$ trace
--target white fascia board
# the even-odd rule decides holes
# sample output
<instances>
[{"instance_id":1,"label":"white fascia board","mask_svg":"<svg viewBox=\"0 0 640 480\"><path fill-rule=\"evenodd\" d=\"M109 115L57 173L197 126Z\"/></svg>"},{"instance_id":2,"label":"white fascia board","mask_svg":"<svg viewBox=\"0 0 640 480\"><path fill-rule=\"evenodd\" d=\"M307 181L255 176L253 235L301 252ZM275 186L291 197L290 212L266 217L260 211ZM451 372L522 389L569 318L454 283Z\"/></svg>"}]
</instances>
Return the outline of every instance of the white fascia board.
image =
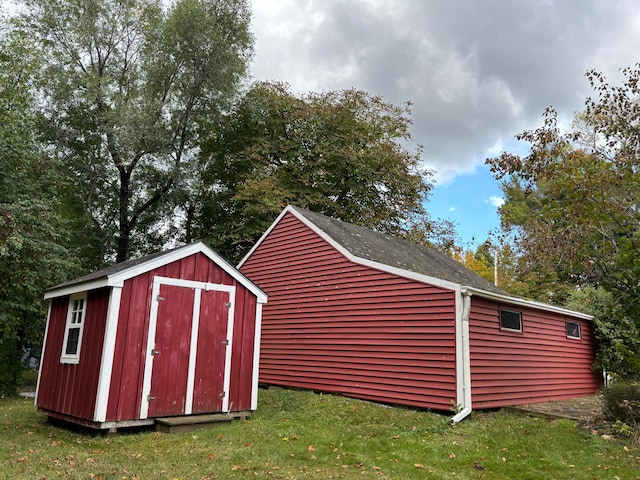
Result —
<instances>
[{"instance_id":1,"label":"white fascia board","mask_svg":"<svg viewBox=\"0 0 640 480\"><path fill-rule=\"evenodd\" d=\"M196 242L166 253L148 261L114 274L85 283L80 283L49 291L45 293L45 299L78 293L104 287L122 287L125 281L134 277L197 253L202 253L219 266L227 273L256 296L258 303L267 303L267 295L253 283L214 251L202 242Z\"/></svg>"},{"instance_id":2,"label":"white fascia board","mask_svg":"<svg viewBox=\"0 0 640 480\"><path fill-rule=\"evenodd\" d=\"M298 219L300 216L291 206L287 206L270 226L238 264L237 267L239 269L243 266L246 261L250 258L253 253L261 244L268 236L285 215L289 212L293 213Z\"/></svg>"},{"instance_id":3,"label":"white fascia board","mask_svg":"<svg viewBox=\"0 0 640 480\"><path fill-rule=\"evenodd\" d=\"M92 281L75 284L45 292L44 299L50 299L68 295L71 295L110 286L107 276L103 278L97 279Z\"/></svg>"},{"instance_id":4,"label":"white fascia board","mask_svg":"<svg viewBox=\"0 0 640 480\"><path fill-rule=\"evenodd\" d=\"M524 307L531 308L559 314L587 320L593 320L593 316L579 312L539 302L517 298L477 289L472 287L462 286L462 293L479 296L479 297L504 303Z\"/></svg>"},{"instance_id":5,"label":"white fascia board","mask_svg":"<svg viewBox=\"0 0 640 480\"><path fill-rule=\"evenodd\" d=\"M429 276L363 258L354 255L304 216L291 207L287 207L283 213L289 211L293 214L302 222L311 229L350 261L365 266L373 268L389 273L413 280L441 287L448 290L459 291L460 284Z\"/></svg>"}]
</instances>

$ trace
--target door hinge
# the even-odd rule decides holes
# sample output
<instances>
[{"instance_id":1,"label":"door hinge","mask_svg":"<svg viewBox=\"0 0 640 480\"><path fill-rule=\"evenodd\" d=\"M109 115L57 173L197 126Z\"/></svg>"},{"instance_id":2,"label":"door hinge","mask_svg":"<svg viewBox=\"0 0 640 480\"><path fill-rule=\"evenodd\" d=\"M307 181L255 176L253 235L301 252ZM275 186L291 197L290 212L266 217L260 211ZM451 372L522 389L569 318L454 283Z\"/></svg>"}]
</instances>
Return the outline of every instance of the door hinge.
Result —
<instances>
[{"instance_id":1,"label":"door hinge","mask_svg":"<svg viewBox=\"0 0 640 480\"><path fill-rule=\"evenodd\" d=\"M224 345L228 346L229 345L229 341L230 340L226 339L221 342Z\"/></svg>"},{"instance_id":2,"label":"door hinge","mask_svg":"<svg viewBox=\"0 0 640 480\"><path fill-rule=\"evenodd\" d=\"M165 298L160 295L158 295L156 299L157 299L158 302L165 300Z\"/></svg>"},{"instance_id":3,"label":"door hinge","mask_svg":"<svg viewBox=\"0 0 640 480\"><path fill-rule=\"evenodd\" d=\"M226 302L225 305L228 309L229 308L232 306L232 303L230 302Z\"/></svg>"},{"instance_id":4,"label":"door hinge","mask_svg":"<svg viewBox=\"0 0 640 480\"><path fill-rule=\"evenodd\" d=\"M221 398L225 398L226 394L226 392L222 391L224 392L219 393L219 395Z\"/></svg>"},{"instance_id":5,"label":"door hinge","mask_svg":"<svg viewBox=\"0 0 640 480\"><path fill-rule=\"evenodd\" d=\"M152 350L151 353L152 356L156 356L160 354L160 352L156 350Z\"/></svg>"},{"instance_id":6,"label":"door hinge","mask_svg":"<svg viewBox=\"0 0 640 480\"><path fill-rule=\"evenodd\" d=\"M149 396L148 394L147 400L150 401L155 400L158 398L150 395Z\"/></svg>"}]
</instances>

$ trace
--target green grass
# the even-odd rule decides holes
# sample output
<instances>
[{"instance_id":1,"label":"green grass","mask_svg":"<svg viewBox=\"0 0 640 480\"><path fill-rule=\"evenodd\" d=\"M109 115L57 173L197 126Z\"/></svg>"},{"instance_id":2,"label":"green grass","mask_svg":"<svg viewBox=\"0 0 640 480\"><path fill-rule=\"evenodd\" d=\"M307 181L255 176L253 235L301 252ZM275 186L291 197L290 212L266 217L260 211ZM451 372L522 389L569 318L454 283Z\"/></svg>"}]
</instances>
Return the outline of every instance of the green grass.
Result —
<instances>
[{"instance_id":1,"label":"green grass","mask_svg":"<svg viewBox=\"0 0 640 480\"><path fill-rule=\"evenodd\" d=\"M265 390L260 392L259 409L250 421L237 421L183 434L171 435L149 432L104 436L55 427L34 409L32 400L19 398L0 399L0 479L162 479L259 478L282 479L325 478L366 479L380 478L419 479L640 479L640 449L636 446L602 438L576 426L573 421L542 419L505 412L476 413L452 428L446 416L400 408L392 408L335 396L288 390Z\"/></svg>"}]
</instances>

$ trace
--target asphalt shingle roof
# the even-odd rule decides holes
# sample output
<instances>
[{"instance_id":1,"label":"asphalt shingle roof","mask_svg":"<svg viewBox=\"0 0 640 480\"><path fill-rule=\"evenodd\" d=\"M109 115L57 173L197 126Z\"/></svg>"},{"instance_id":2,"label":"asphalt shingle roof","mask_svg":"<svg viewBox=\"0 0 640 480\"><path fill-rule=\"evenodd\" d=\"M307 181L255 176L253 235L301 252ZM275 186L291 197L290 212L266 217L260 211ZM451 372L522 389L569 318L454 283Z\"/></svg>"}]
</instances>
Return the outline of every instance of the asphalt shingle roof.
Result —
<instances>
[{"instance_id":1,"label":"asphalt shingle roof","mask_svg":"<svg viewBox=\"0 0 640 480\"><path fill-rule=\"evenodd\" d=\"M349 252L357 257L416 273L437 278L465 286L499 294L506 295L504 291L458 262L443 254L433 249L417 245L400 238L373 231L367 228L355 225L298 207L292 207L303 216Z\"/></svg>"}]
</instances>

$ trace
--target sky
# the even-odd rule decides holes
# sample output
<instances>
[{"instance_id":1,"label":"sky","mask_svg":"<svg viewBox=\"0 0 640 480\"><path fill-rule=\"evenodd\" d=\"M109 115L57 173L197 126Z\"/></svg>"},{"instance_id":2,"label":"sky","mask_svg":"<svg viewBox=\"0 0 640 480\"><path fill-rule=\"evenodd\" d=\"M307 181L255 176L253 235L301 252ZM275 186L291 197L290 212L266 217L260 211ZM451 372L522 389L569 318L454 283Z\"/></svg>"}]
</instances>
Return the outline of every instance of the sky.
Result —
<instances>
[{"instance_id":1,"label":"sky","mask_svg":"<svg viewBox=\"0 0 640 480\"><path fill-rule=\"evenodd\" d=\"M640 2L634 0L251 0L256 51L251 69L252 79L286 81L297 94L351 88L362 89L396 104L413 103L412 141L425 147L422 163L435 171L436 183L426 207L432 217L453 220L464 245L473 249L499 227L498 208L503 200L501 190L484 161L504 151L526 155L527 147L513 140L516 133L541 126L543 110L551 104L558 112L561 123L568 124L574 113L583 109L586 97L593 94L584 73L593 68L604 73L610 82L620 84L622 77L620 69L640 62Z\"/></svg>"}]
</instances>

